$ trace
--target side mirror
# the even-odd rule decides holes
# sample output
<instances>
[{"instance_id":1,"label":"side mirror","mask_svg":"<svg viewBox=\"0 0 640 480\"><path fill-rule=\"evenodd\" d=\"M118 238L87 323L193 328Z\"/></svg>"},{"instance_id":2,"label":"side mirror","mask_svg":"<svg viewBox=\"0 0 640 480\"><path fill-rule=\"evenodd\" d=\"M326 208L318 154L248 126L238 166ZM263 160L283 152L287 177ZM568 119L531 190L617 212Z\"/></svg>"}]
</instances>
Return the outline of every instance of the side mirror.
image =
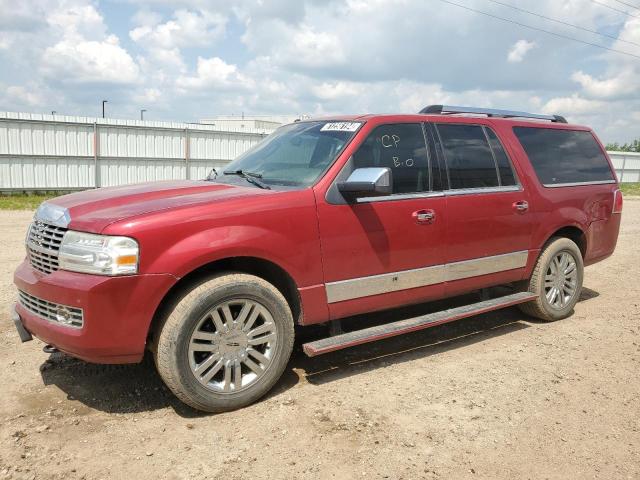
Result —
<instances>
[{"instance_id":1,"label":"side mirror","mask_svg":"<svg viewBox=\"0 0 640 480\"><path fill-rule=\"evenodd\" d=\"M347 200L354 200L359 197L376 196L390 195L392 192L392 173L389 167L371 167L369 168L359 168L354 170L350 175L345 182L338 183L338 189Z\"/></svg>"}]
</instances>

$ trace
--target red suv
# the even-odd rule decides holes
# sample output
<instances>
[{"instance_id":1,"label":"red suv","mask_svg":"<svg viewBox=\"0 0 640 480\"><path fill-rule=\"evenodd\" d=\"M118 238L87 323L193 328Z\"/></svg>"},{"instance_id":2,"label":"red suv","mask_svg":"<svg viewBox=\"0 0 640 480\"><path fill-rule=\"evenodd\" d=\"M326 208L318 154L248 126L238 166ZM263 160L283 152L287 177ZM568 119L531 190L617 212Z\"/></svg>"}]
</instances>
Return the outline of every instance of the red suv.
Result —
<instances>
[{"instance_id":1,"label":"red suv","mask_svg":"<svg viewBox=\"0 0 640 480\"><path fill-rule=\"evenodd\" d=\"M606 151L589 128L567 124L563 117L471 108L431 106L415 115L363 115L301 121L283 127L207 180L162 182L99 189L58 197L39 206L26 238L27 257L14 274L19 294L13 317L23 342L36 336L54 348L90 362L113 363L140 362L147 348L152 352L161 377L180 399L199 410L223 411L244 406L263 396L281 376L291 354L296 325L329 324L331 335L302 346L310 356L518 304L524 312L547 321L569 316L581 293L584 266L604 259L615 251L623 198ZM478 303L372 327L340 332L339 318L478 291L486 293ZM491 297L488 286L511 285L509 294Z\"/></svg>"}]
</instances>

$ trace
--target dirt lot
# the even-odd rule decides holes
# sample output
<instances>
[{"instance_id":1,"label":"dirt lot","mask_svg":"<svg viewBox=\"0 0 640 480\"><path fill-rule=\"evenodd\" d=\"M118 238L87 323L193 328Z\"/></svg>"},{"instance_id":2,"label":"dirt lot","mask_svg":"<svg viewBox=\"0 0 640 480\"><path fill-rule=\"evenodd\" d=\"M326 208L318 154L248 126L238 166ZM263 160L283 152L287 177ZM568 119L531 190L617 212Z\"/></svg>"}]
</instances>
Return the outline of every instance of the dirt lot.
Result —
<instances>
[{"instance_id":1,"label":"dirt lot","mask_svg":"<svg viewBox=\"0 0 640 480\"><path fill-rule=\"evenodd\" d=\"M23 237L31 212L0 212L0 365L4 373L0 401L0 478L123 478L150 479L225 478L455 478L640 478L640 253L640 200L627 200L618 250L611 259L587 269L583 296L572 318L551 324L535 323L513 308L383 342L311 359L303 357L299 345L284 377L269 398L241 411L217 415L201 415L179 404L163 386L150 364L106 367L86 364L59 354L44 354L38 341L20 344L7 313L16 293L11 283L12 271L23 256ZM383 315L388 320L412 313L407 310Z\"/></svg>"}]
</instances>

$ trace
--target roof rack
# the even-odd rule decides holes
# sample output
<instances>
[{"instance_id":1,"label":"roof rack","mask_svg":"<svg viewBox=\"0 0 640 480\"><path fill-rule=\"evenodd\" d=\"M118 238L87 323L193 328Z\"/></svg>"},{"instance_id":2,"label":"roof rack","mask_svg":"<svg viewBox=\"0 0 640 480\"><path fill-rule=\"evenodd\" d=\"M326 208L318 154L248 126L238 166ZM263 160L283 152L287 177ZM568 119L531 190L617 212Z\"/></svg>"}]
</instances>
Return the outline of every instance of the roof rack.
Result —
<instances>
[{"instance_id":1,"label":"roof rack","mask_svg":"<svg viewBox=\"0 0 640 480\"><path fill-rule=\"evenodd\" d=\"M421 110L419 113L424 114L463 114L461 113L486 115L489 117L512 118L526 118L542 120L548 120L552 122L563 123L567 123L567 120L563 116L557 115L552 115L536 114L518 111L501 110L497 109L491 109L472 107L451 106L439 105L429 105Z\"/></svg>"}]
</instances>

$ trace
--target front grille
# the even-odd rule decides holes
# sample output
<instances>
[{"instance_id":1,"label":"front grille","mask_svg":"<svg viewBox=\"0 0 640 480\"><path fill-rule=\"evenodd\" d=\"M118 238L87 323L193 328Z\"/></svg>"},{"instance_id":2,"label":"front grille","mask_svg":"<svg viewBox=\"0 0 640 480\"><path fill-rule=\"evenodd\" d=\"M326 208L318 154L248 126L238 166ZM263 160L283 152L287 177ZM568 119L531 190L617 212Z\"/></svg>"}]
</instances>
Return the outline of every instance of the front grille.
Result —
<instances>
[{"instance_id":1,"label":"front grille","mask_svg":"<svg viewBox=\"0 0 640 480\"><path fill-rule=\"evenodd\" d=\"M44 273L51 273L59 269L58 258L58 252L64 235L67 229L36 220L30 225L27 237L27 249L31 265L36 269Z\"/></svg>"},{"instance_id":2,"label":"front grille","mask_svg":"<svg viewBox=\"0 0 640 480\"><path fill-rule=\"evenodd\" d=\"M83 327L83 310L80 308L67 306L50 302L31 295L23 291L19 290L19 303L28 311L46 320L62 325L78 328Z\"/></svg>"}]
</instances>

